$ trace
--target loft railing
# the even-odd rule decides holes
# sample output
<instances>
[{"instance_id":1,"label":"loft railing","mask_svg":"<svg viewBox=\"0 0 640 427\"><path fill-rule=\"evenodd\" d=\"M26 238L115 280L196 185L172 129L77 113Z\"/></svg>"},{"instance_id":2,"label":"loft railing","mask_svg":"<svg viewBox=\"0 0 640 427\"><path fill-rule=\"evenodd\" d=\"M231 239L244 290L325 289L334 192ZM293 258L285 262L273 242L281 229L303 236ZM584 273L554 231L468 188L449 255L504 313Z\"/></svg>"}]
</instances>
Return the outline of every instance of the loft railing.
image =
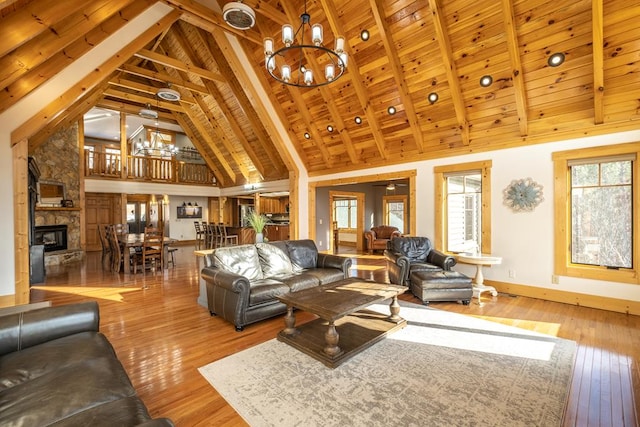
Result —
<instances>
[{"instance_id":1,"label":"loft railing","mask_svg":"<svg viewBox=\"0 0 640 427\"><path fill-rule=\"evenodd\" d=\"M187 163L175 160L141 156L127 156L127 173L125 179L130 180L149 181L169 183L184 183L204 185L215 185L215 177L206 164ZM84 151L85 177L121 178L122 163L120 154L102 153Z\"/></svg>"}]
</instances>

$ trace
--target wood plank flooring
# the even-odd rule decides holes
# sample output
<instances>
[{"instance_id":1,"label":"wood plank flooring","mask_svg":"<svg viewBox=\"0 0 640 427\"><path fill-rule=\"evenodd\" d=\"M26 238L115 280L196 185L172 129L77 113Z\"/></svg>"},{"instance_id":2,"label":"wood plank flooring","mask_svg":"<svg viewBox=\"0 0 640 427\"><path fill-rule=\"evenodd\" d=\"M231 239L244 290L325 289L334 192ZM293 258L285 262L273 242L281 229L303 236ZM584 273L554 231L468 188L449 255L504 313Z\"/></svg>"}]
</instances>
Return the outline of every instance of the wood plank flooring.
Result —
<instances>
[{"instance_id":1,"label":"wood plank flooring","mask_svg":"<svg viewBox=\"0 0 640 427\"><path fill-rule=\"evenodd\" d=\"M65 267L48 267L46 283L31 288L31 302L50 300L55 305L90 300L98 301L101 312L101 329L113 344L136 389L154 417L167 416L179 426L226 426L247 425L198 372L197 368L275 337L283 325L283 316L247 326L243 332L236 332L233 326L219 318L210 316L207 310L196 302L199 293L198 274L193 246L180 246L177 253L176 267L154 274L125 275L108 272L102 268L100 253L89 253L85 261ZM435 308L471 315L576 341L579 346L564 426L637 426L637 414L640 407L640 317L528 298L500 294L480 307L473 302L469 307L454 303L432 303ZM384 261L381 256L344 253L354 259L352 276L387 281L387 275ZM313 319L311 315L301 312L296 316L299 322ZM420 302L407 292L401 298L407 301Z\"/></svg>"}]
</instances>

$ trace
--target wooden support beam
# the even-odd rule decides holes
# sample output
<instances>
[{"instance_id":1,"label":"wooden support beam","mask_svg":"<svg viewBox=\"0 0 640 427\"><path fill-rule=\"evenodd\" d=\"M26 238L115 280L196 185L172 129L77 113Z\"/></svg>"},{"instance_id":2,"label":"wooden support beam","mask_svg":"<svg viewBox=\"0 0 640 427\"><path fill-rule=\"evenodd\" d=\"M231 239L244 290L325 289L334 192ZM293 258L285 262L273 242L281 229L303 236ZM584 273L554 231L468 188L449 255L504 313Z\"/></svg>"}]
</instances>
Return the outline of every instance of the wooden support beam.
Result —
<instances>
[{"instance_id":1,"label":"wooden support beam","mask_svg":"<svg viewBox=\"0 0 640 427\"><path fill-rule=\"evenodd\" d=\"M36 67L30 69L17 80L0 91L0 113L8 108L57 74L66 67L121 28L157 1L153 0L138 0L121 10L85 34L80 35L76 40Z\"/></svg>"},{"instance_id":2,"label":"wooden support beam","mask_svg":"<svg viewBox=\"0 0 640 427\"><path fill-rule=\"evenodd\" d=\"M139 52L135 53L135 56L152 61L163 66L186 72L195 74L203 78L215 81L226 82L223 76L206 69L187 64L177 59L169 57L165 55L145 49L141 49Z\"/></svg>"},{"instance_id":3,"label":"wooden support beam","mask_svg":"<svg viewBox=\"0 0 640 427\"><path fill-rule=\"evenodd\" d=\"M512 70L512 77L514 85L514 93L519 126L521 136L528 136L528 109L526 91L522 69L517 32L512 0L502 0L502 6L504 19L506 38Z\"/></svg>"},{"instance_id":4,"label":"wooden support beam","mask_svg":"<svg viewBox=\"0 0 640 427\"><path fill-rule=\"evenodd\" d=\"M115 77L109 80L109 84L117 88L121 88L128 89L143 93L150 95L155 98L157 95L158 89L162 87L166 87L166 83L161 86L152 86L142 83L136 82L129 80ZM193 105L193 101L185 97L180 99L180 104L188 104ZM162 102L161 107L166 104L174 106L179 105L171 102L170 102Z\"/></svg>"},{"instance_id":5,"label":"wooden support beam","mask_svg":"<svg viewBox=\"0 0 640 427\"><path fill-rule=\"evenodd\" d=\"M382 159L387 159L384 138L380 124L371 105L366 86L363 84L363 79L353 53L348 51L349 46L345 46L345 49L349 55L348 67L346 73L342 78L350 78L353 86L370 128L379 153ZM337 35L343 35L345 32L338 18L338 14L330 0L320 0L332 30Z\"/></svg>"},{"instance_id":6,"label":"wooden support beam","mask_svg":"<svg viewBox=\"0 0 640 427\"><path fill-rule=\"evenodd\" d=\"M402 68L397 50L394 43L390 29L385 16L383 3L376 0L370 0L371 7L384 47L386 55L389 61L395 82L398 88L398 92L406 114L413 137L419 153L424 153L424 140L421 128L407 84L404 78Z\"/></svg>"},{"instance_id":7,"label":"wooden support beam","mask_svg":"<svg viewBox=\"0 0 640 427\"><path fill-rule=\"evenodd\" d=\"M128 74L166 83L170 83L175 86L194 92L197 92L205 95L209 94L207 87L193 83L189 81L174 77L168 74L128 64L124 64L117 69Z\"/></svg>"},{"instance_id":8,"label":"wooden support beam","mask_svg":"<svg viewBox=\"0 0 640 427\"><path fill-rule=\"evenodd\" d=\"M128 92L125 92L113 87L109 87L104 92L104 96L112 97L113 98L132 102L144 105L148 104L154 107L160 108L171 111L179 112L183 112L184 108L182 105L182 101L177 102L159 101L157 96L154 94L153 98L143 96Z\"/></svg>"},{"instance_id":9,"label":"wooden support beam","mask_svg":"<svg viewBox=\"0 0 640 427\"><path fill-rule=\"evenodd\" d=\"M428 0L431 11L436 34L440 48L442 60L443 60L456 116L461 135L463 145L469 145L470 141L470 129L468 121L463 97L458 79L458 74L448 34L446 30L445 19L440 9L439 0Z\"/></svg>"},{"instance_id":10,"label":"wooden support beam","mask_svg":"<svg viewBox=\"0 0 640 427\"><path fill-rule=\"evenodd\" d=\"M604 123L604 93L605 89L604 84L604 56L603 49L604 45L603 26L603 0L592 0L592 31L593 67L594 121L595 125Z\"/></svg>"}]
</instances>

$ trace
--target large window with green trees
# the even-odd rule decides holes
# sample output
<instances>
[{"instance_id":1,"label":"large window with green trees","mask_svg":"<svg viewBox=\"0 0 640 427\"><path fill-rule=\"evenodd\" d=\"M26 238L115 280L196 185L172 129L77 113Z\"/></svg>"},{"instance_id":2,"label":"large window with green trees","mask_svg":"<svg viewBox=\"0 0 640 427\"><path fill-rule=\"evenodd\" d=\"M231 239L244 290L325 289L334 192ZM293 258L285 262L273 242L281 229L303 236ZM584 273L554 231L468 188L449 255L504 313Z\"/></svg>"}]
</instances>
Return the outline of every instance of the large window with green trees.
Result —
<instances>
[{"instance_id":1,"label":"large window with green trees","mask_svg":"<svg viewBox=\"0 0 640 427\"><path fill-rule=\"evenodd\" d=\"M638 283L638 254L637 231L640 224L638 218L638 155L640 151L640 143L634 143L559 152L553 155L556 186L554 196L556 234L554 274L603 280Z\"/></svg>"}]
</instances>

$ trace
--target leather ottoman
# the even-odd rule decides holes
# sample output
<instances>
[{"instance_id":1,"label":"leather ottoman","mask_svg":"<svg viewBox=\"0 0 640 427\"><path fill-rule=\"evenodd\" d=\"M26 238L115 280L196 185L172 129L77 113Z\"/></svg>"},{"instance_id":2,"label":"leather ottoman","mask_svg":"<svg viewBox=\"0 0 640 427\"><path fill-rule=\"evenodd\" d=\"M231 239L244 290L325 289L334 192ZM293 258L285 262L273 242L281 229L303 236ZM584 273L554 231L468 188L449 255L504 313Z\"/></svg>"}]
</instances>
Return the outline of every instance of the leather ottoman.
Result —
<instances>
[{"instance_id":1,"label":"leather ottoman","mask_svg":"<svg viewBox=\"0 0 640 427\"><path fill-rule=\"evenodd\" d=\"M423 302L424 305L428 305L432 301L457 301L468 306L473 295L473 290L470 278L456 271L417 271L410 274L410 285L412 293Z\"/></svg>"}]
</instances>

